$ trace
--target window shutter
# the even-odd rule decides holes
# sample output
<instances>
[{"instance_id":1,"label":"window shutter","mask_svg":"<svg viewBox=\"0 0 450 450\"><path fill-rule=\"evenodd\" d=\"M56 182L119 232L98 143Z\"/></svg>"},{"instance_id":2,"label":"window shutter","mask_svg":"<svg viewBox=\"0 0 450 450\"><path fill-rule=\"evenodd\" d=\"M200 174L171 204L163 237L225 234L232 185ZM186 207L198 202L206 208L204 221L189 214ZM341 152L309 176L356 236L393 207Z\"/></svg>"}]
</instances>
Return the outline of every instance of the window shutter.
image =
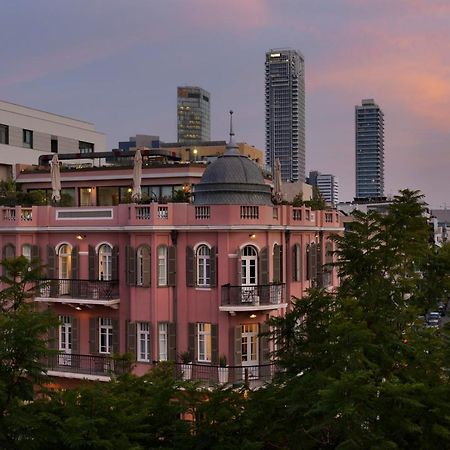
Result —
<instances>
[{"instance_id":1,"label":"window shutter","mask_svg":"<svg viewBox=\"0 0 450 450\"><path fill-rule=\"evenodd\" d=\"M48 340L47 345L49 349L55 350L59 349L59 326L55 327L49 328L48 333Z\"/></svg>"},{"instance_id":2,"label":"window shutter","mask_svg":"<svg viewBox=\"0 0 450 450\"><path fill-rule=\"evenodd\" d=\"M212 324L211 327L211 345L212 353L211 357L213 365L218 363L218 325L216 324Z\"/></svg>"},{"instance_id":3,"label":"window shutter","mask_svg":"<svg viewBox=\"0 0 450 450\"><path fill-rule=\"evenodd\" d=\"M79 319L74 317L71 317L72 338L72 353L75 354L79 354Z\"/></svg>"},{"instance_id":4,"label":"window shutter","mask_svg":"<svg viewBox=\"0 0 450 450\"><path fill-rule=\"evenodd\" d=\"M168 259L167 263L168 279L168 286L176 286L176 247L174 246L169 246L168 249Z\"/></svg>"},{"instance_id":5,"label":"window shutter","mask_svg":"<svg viewBox=\"0 0 450 450\"><path fill-rule=\"evenodd\" d=\"M115 281L118 280L118 265L119 261L118 258L119 254L119 250L118 246L114 246L112 250L112 262L111 279Z\"/></svg>"},{"instance_id":6,"label":"window shutter","mask_svg":"<svg viewBox=\"0 0 450 450\"><path fill-rule=\"evenodd\" d=\"M190 355L192 361L196 361L196 324L194 323L188 323L188 351Z\"/></svg>"},{"instance_id":7,"label":"window shutter","mask_svg":"<svg viewBox=\"0 0 450 450\"><path fill-rule=\"evenodd\" d=\"M269 340L269 336L263 334L270 332L269 331L269 326L264 323L260 325L260 332L261 336L259 337L260 355L260 360L262 365L266 365L270 363L270 353ZM270 375L270 366L261 367L261 375L265 378Z\"/></svg>"},{"instance_id":8,"label":"window shutter","mask_svg":"<svg viewBox=\"0 0 450 450\"><path fill-rule=\"evenodd\" d=\"M146 246L144 247L143 256L143 287L150 287L151 285L151 251L150 247Z\"/></svg>"},{"instance_id":9,"label":"window shutter","mask_svg":"<svg viewBox=\"0 0 450 450\"><path fill-rule=\"evenodd\" d=\"M187 246L186 249L186 286L191 287L195 286L195 257L193 248L191 246Z\"/></svg>"},{"instance_id":10,"label":"window shutter","mask_svg":"<svg viewBox=\"0 0 450 450\"><path fill-rule=\"evenodd\" d=\"M242 284L242 254L240 249L238 247L237 251L236 266L236 278L237 276L236 284L237 286L241 286Z\"/></svg>"},{"instance_id":11,"label":"window shutter","mask_svg":"<svg viewBox=\"0 0 450 450\"><path fill-rule=\"evenodd\" d=\"M267 247L265 247L260 251L259 258L259 283L257 284L265 285L269 284L268 255L268 251Z\"/></svg>"},{"instance_id":12,"label":"window shutter","mask_svg":"<svg viewBox=\"0 0 450 450\"><path fill-rule=\"evenodd\" d=\"M55 275L56 270L55 263L55 251L54 247L51 246L47 246L47 275L49 279L54 279L56 274Z\"/></svg>"},{"instance_id":13,"label":"window shutter","mask_svg":"<svg viewBox=\"0 0 450 450\"><path fill-rule=\"evenodd\" d=\"M40 265L40 250L38 245L32 245L31 248L31 261L37 265Z\"/></svg>"},{"instance_id":14,"label":"window shutter","mask_svg":"<svg viewBox=\"0 0 450 450\"><path fill-rule=\"evenodd\" d=\"M217 285L217 248L218 247L214 246L211 248L210 257L210 286L212 287L216 287Z\"/></svg>"},{"instance_id":15,"label":"window shutter","mask_svg":"<svg viewBox=\"0 0 450 450\"><path fill-rule=\"evenodd\" d=\"M279 283L282 281L281 272L281 246L277 244L274 245L273 254L273 282L275 283Z\"/></svg>"},{"instance_id":16,"label":"window shutter","mask_svg":"<svg viewBox=\"0 0 450 450\"><path fill-rule=\"evenodd\" d=\"M131 321L126 321L127 339L127 352L133 355L133 360L136 360L137 350L136 342L137 334L137 330L136 323L130 322Z\"/></svg>"},{"instance_id":17,"label":"window shutter","mask_svg":"<svg viewBox=\"0 0 450 450\"><path fill-rule=\"evenodd\" d=\"M89 348L90 354L94 355L98 353L99 348L98 347L98 323L99 319L96 317L94 318L90 318L89 321Z\"/></svg>"},{"instance_id":18,"label":"window shutter","mask_svg":"<svg viewBox=\"0 0 450 450\"><path fill-rule=\"evenodd\" d=\"M96 254L95 248L93 246L89 245L88 250L88 256L89 276L89 280L93 281L97 279L97 275L98 269Z\"/></svg>"},{"instance_id":19,"label":"window shutter","mask_svg":"<svg viewBox=\"0 0 450 450\"><path fill-rule=\"evenodd\" d=\"M71 254L71 261L72 269L71 278L74 279L79 279L79 247L75 245L72 249Z\"/></svg>"},{"instance_id":20,"label":"window shutter","mask_svg":"<svg viewBox=\"0 0 450 450\"><path fill-rule=\"evenodd\" d=\"M234 340L235 345L234 346L234 365L239 366L243 365L242 364L242 329L241 325L239 325L235 327Z\"/></svg>"},{"instance_id":21,"label":"window shutter","mask_svg":"<svg viewBox=\"0 0 450 450\"><path fill-rule=\"evenodd\" d=\"M311 245L310 243L310 254L309 252L310 260L310 279L312 280L316 280L317 278L317 248L316 244L312 243Z\"/></svg>"},{"instance_id":22,"label":"window shutter","mask_svg":"<svg viewBox=\"0 0 450 450\"><path fill-rule=\"evenodd\" d=\"M127 245L125 248L126 264L126 281L127 285L132 286L136 285L136 253L134 248L130 246Z\"/></svg>"},{"instance_id":23,"label":"window shutter","mask_svg":"<svg viewBox=\"0 0 450 450\"><path fill-rule=\"evenodd\" d=\"M113 318L112 323L112 350L114 354L120 353L120 337L119 320Z\"/></svg>"},{"instance_id":24,"label":"window shutter","mask_svg":"<svg viewBox=\"0 0 450 450\"><path fill-rule=\"evenodd\" d=\"M172 322L171 322L169 323L168 324L168 358L169 360L176 361L177 357L176 336L176 323Z\"/></svg>"}]
</instances>

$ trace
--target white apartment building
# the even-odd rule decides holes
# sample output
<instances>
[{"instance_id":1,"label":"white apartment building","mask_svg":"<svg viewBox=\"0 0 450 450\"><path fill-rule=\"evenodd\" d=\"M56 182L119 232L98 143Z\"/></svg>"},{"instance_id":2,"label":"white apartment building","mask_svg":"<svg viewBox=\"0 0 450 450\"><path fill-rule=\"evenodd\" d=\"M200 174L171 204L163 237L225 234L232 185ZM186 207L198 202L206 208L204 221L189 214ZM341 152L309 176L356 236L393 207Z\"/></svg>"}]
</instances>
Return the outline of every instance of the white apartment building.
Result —
<instances>
[{"instance_id":1,"label":"white apartment building","mask_svg":"<svg viewBox=\"0 0 450 450\"><path fill-rule=\"evenodd\" d=\"M102 152L106 151L106 135L95 130L94 124L87 122L23 106L3 101L0 101L0 179L5 179L9 177L15 177L15 164L37 164L41 155L56 153L83 153Z\"/></svg>"}]
</instances>

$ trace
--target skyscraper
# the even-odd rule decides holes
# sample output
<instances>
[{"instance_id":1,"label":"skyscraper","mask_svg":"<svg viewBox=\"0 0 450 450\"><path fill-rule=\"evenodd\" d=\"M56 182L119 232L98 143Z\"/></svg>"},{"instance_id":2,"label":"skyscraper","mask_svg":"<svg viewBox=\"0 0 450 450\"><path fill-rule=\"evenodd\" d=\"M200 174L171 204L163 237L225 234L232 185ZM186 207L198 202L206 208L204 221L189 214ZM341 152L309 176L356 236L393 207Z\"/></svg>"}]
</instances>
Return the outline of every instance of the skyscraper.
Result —
<instances>
[{"instance_id":1,"label":"skyscraper","mask_svg":"<svg viewBox=\"0 0 450 450\"><path fill-rule=\"evenodd\" d=\"M317 187L321 195L325 202L332 205L336 205L339 201L339 192L338 179L332 174L322 174L317 171L309 171L308 183Z\"/></svg>"},{"instance_id":2,"label":"skyscraper","mask_svg":"<svg viewBox=\"0 0 450 450\"><path fill-rule=\"evenodd\" d=\"M265 70L265 97L266 149L266 163L273 169L275 160L279 158L281 165L281 176L284 181L305 181L305 83L304 60L303 56L299 51L288 49L272 50L266 53Z\"/></svg>"},{"instance_id":3,"label":"skyscraper","mask_svg":"<svg viewBox=\"0 0 450 450\"><path fill-rule=\"evenodd\" d=\"M177 134L179 143L193 143L203 141L210 141L210 93L199 87L186 86L177 88Z\"/></svg>"},{"instance_id":4,"label":"skyscraper","mask_svg":"<svg viewBox=\"0 0 450 450\"><path fill-rule=\"evenodd\" d=\"M355 148L356 170L356 198L381 197L384 195L384 115L379 106L375 103L373 99L362 99L362 106L355 106Z\"/></svg>"}]
</instances>

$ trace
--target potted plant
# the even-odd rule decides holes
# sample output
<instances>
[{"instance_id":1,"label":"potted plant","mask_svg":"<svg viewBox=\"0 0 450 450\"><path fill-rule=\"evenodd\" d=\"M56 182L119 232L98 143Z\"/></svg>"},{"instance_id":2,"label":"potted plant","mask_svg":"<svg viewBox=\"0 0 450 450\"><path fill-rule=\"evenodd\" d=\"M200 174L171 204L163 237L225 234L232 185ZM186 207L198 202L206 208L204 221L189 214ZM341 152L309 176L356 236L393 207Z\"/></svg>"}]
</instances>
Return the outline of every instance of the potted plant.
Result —
<instances>
[{"instance_id":1,"label":"potted plant","mask_svg":"<svg viewBox=\"0 0 450 450\"><path fill-rule=\"evenodd\" d=\"M190 380L192 377L192 359L189 351L185 351L180 354L181 364L182 379L185 380Z\"/></svg>"},{"instance_id":2,"label":"potted plant","mask_svg":"<svg viewBox=\"0 0 450 450\"><path fill-rule=\"evenodd\" d=\"M218 377L219 383L223 384L228 382L228 372L229 370L227 364L227 359L225 355L221 355L219 358Z\"/></svg>"}]
</instances>

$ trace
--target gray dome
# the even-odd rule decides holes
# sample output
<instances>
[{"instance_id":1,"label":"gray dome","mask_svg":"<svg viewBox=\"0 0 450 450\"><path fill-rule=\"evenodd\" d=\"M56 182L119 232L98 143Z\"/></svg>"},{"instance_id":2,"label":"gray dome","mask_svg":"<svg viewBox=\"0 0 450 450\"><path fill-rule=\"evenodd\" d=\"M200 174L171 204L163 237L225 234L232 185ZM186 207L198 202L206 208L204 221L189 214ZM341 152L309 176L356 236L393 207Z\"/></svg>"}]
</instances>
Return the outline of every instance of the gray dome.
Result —
<instances>
[{"instance_id":1,"label":"gray dome","mask_svg":"<svg viewBox=\"0 0 450 450\"><path fill-rule=\"evenodd\" d=\"M233 151L230 144L228 152L220 157L208 166L203 175L200 183L195 186L194 193L194 204L229 204L252 205L272 205L271 194L271 187L264 182L261 170L258 165L245 156Z\"/></svg>"}]
</instances>

